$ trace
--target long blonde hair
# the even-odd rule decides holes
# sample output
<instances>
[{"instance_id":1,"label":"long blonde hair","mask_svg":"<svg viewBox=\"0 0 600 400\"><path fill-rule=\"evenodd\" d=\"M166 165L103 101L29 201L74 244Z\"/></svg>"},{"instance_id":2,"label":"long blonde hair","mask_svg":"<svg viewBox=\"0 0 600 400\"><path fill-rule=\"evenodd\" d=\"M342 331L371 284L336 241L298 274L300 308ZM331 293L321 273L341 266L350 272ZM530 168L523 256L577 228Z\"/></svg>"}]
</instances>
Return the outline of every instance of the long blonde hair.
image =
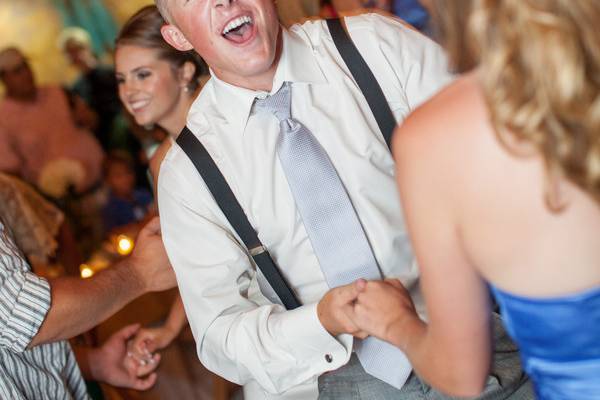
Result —
<instances>
[{"instance_id":1,"label":"long blonde hair","mask_svg":"<svg viewBox=\"0 0 600 400\"><path fill-rule=\"evenodd\" d=\"M534 145L544 158L550 178L564 176L587 192L600 204L600 33L600 0L433 0L434 13L440 24L441 39L449 53L451 63L460 73L479 65L481 80L492 122L501 143L510 149L510 143L525 141ZM547 194L550 205L554 203L551 190Z\"/></svg>"}]
</instances>

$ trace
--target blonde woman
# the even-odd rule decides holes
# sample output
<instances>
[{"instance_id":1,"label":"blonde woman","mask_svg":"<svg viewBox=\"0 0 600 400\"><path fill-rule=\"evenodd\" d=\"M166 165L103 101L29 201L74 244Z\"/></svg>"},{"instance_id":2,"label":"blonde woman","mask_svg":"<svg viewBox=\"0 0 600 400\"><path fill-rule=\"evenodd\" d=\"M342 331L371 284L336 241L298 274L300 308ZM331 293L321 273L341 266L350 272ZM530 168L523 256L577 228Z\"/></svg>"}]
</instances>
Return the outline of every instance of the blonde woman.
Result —
<instances>
[{"instance_id":1,"label":"blonde woman","mask_svg":"<svg viewBox=\"0 0 600 400\"><path fill-rule=\"evenodd\" d=\"M404 287L397 281L356 283L361 291L354 309L359 327L404 349L418 374L435 387L454 395L476 395L483 388L492 358L492 338L490 332L490 289L500 306L506 326L520 348L522 361L540 399L600 399L600 37L597 26L600 20L600 3L596 0L435 0L432 7L440 18L445 45L457 71L468 73L415 112L397 131L394 143L398 182L407 221L420 268L429 321L421 322Z\"/></svg>"}]
</instances>

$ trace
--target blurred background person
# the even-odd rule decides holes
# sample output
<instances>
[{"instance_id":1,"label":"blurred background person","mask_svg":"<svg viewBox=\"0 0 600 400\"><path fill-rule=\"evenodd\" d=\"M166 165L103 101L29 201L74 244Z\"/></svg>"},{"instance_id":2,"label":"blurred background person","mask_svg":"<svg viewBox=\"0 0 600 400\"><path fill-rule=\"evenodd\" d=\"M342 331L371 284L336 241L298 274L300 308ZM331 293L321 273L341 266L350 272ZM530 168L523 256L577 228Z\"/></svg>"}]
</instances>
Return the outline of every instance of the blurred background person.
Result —
<instances>
[{"instance_id":1,"label":"blurred background person","mask_svg":"<svg viewBox=\"0 0 600 400\"><path fill-rule=\"evenodd\" d=\"M489 312L491 290L502 311L506 327L519 346L524 368L532 379L538 399L600 399L600 191L600 43L596 25L600 19L600 2L593 0L570 2L558 0L510 0L493 2L433 0L435 14L440 20L443 41L456 70L466 74L415 112L397 131L394 141L398 183L411 238L421 270L421 282L426 300L429 322L421 322L405 289L398 281L358 283L363 291L355 308L358 324L370 333L393 343L407 354L416 370L432 385L454 395L473 396L483 388L492 357Z\"/></svg>"},{"instance_id":2,"label":"blurred background person","mask_svg":"<svg viewBox=\"0 0 600 400\"><path fill-rule=\"evenodd\" d=\"M84 29L77 27L67 27L61 33L58 40L59 47L70 63L81 74L68 90L73 99L72 104L77 116L86 114L80 111L81 105L81 99L97 114L96 123L86 126L95 134L106 153L116 150L128 152L133 158L137 184L148 186L146 178L147 159L143 151L147 146L152 146L154 142L149 131L154 130L149 126L143 127L138 125L123 109L117 93L117 85L113 66L101 62L93 50L90 35Z\"/></svg>"},{"instance_id":3,"label":"blurred background person","mask_svg":"<svg viewBox=\"0 0 600 400\"><path fill-rule=\"evenodd\" d=\"M0 170L15 173L36 186L43 168L52 161L60 159L68 159L80 164L83 172L81 180L75 183L75 190L80 193L90 189L100 182L101 166L104 154L98 143L88 131L78 128L73 120L65 93L61 88L52 86L37 87L31 68L21 51L15 48L0 49L0 78L6 90L5 98L0 101Z\"/></svg>"},{"instance_id":4,"label":"blurred background person","mask_svg":"<svg viewBox=\"0 0 600 400\"><path fill-rule=\"evenodd\" d=\"M103 209L103 222L105 231L108 232L115 229L121 228L126 225L138 223L144 220L150 211L153 201L151 193L143 187L136 187L136 177L132 158L127 153L117 152L115 151L106 158L104 165L104 181L109 191L108 195L108 199Z\"/></svg>"},{"instance_id":5,"label":"blurred background person","mask_svg":"<svg viewBox=\"0 0 600 400\"><path fill-rule=\"evenodd\" d=\"M61 203L70 219L76 235L82 239L79 243L84 256L101 240L100 208L101 196L99 192L104 154L100 145L88 130L77 125L77 119L71 106L69 96L58 86L37 86L31 68L21 51L15 48L0 49L0 78L6 90L6 95L0 102L0 171L8 172L19 176L34 185L46 195ZM93 117L85 117L78 122L93 120Z\"/></svg>"},{"instance_id":6,"label":"blurred background person","mask_svg":"<svg viewBox=\"0 0 600 400\"><path fill-rule=\"evenodd\" d=\"M98 124L93 131L106 152L115 146L115 142L117 139L113 137L126 127L120 115L121 108L116 91L116 81L114 75L114 69L110 66L102 64L92 50L90 35L84 30L77 27L70 27L63 30L59 38L59 46L71 64L79 71L80 75L72 87L72 91L83 99L98 115Z\"/></svg>"}]
</instances>

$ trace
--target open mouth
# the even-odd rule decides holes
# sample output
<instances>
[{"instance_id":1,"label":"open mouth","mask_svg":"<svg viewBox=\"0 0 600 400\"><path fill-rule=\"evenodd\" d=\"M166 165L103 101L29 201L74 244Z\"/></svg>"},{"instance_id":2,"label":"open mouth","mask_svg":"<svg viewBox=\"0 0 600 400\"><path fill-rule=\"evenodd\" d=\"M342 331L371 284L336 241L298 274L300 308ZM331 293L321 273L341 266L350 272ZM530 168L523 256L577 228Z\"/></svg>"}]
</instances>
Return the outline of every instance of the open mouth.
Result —
<instances>
[{"instance_id":1,"label":"open mouth","mask_svg":"<svg viewBox=\"0 0 600 400\"><path fill-rule=\"evenodd\" d=\"M254 25L253 20L249 15L245 15L233 19L226 24L222 32L222 36L226 39L237 44L241 44L246 42L252 37L253 33L253 27Z\"/></svg>"}]
</instances>

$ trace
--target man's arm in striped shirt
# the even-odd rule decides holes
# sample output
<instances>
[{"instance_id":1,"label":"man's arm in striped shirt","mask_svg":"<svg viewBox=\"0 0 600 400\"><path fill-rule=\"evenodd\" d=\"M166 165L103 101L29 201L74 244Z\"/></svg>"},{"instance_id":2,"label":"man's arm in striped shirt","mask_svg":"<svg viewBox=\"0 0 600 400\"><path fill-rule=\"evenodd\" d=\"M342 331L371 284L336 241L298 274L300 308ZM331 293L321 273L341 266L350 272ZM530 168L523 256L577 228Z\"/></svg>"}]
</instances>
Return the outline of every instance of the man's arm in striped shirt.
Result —
<instances>
[{"instance_id":1,"label":"man's arm in striped shirt","mask_svg":"<svg viewBox=\"0 0 600 400\"><path fill-rule=\"evenodd\" d=\"M165 290L175 286L176 282L172 268L169 263L161 238L158 217L146 225L139 234L134 252L126 259L86 280L68 277L50 280L52 304L39 330L29 345L31 347L41 344L70 338L88 330L106 319L135 298L147 292Z\"/></svg>"}]
</instances>

